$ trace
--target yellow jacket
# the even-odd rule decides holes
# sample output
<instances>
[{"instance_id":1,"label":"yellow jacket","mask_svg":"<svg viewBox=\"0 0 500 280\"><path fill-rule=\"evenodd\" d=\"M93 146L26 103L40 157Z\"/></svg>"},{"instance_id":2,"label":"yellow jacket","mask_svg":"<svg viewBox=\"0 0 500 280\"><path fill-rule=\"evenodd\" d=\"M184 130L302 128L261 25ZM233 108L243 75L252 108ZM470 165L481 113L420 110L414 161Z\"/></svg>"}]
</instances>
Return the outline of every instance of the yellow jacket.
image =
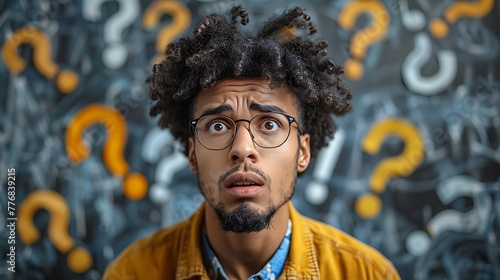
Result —
<instances>
[{"instance_id":1,"label":"yellow jacket","mask_svg":"<svg viewBox=\"0 0 500 280\"><path fill-rule=\"evenodd\" d=\"M356 280L371 279L400 279L398 273L390 262L377 251L341 231L323 223L301 216L289 202L290 216L293 227L289 254L281 275L278 279L352 279ZM161 230L150 237L141 240L133 244L125 250L107 267L103 279L108 280L114 279L127 280L143 279L147 280L162 279L210 279L203 265L201 249L201 234L205 207L203 203L199 210L188 219L175 226Z\"/></svg>"}]
</instances>

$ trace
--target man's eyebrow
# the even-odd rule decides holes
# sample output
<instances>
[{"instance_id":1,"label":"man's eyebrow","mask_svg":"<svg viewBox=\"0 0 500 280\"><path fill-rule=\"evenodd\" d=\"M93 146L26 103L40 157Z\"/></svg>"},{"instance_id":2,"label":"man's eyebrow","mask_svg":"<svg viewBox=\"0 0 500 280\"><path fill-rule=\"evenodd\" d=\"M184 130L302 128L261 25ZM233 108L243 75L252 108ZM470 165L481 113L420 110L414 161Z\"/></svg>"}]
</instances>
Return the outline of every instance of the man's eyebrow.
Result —
<instances>
[{"instance_id":1,"label":"man's eyebrow","mask_svg":"<svg viewBox=\"0 0 500 280\"><path fill-rule=\"evenodd\" d=\"M210 108L206 110L201 114L200 118L207 115L217 115L223 113L221 112L233 111L232 107L230 105L226 104L223 104L219 106L214 108Z\"/></svg>"},{"instance_id":2,"label":"man's eyebrow","mask_svg":"<svg viewBox=\"0 0 500 280\"><path fill-rule=\"evenodd\" d=\"M265 113L279 113L286 114L286 112L284 110L277 106L273 105L266 105L254 103L253 102L250 106L250 109L259 111Z\"/></svg>"}]
</instances>

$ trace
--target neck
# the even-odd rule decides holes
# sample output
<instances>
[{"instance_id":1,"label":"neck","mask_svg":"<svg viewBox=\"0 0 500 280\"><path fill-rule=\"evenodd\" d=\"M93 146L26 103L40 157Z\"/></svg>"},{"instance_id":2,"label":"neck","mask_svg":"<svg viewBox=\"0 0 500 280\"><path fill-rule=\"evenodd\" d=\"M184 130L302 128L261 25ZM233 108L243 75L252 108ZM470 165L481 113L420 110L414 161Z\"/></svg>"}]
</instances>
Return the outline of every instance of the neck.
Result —
<instances>
[{"instance_id":1,"label":"neck","mask_svg":"<svg viewBox=\"0 0 500 280\"><path fill-rule=\"evenodd\" d=\"M206 201L205 222L207 237L211 246L224 269L225 273L232 279L246 279L253 274L261 270L264 265L268 262L279 247L285 235L288 226L289 214L288 203L281 206L273 217L269 227L259 232L243 233L226 232L221 229L220 224L214 209Z\"/></svg>"}]
</instances>

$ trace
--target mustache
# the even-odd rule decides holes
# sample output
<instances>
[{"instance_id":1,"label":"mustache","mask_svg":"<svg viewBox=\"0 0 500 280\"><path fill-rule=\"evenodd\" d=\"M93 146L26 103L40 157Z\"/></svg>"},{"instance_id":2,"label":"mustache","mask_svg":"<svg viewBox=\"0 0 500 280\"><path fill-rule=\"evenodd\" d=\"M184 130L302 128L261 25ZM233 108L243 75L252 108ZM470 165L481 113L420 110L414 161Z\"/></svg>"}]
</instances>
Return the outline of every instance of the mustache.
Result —
<instances>
[{"instance_id":1,"label":"mustache","mask_svg":"<svg viewBox=\"0 0 500 280\"><path fill-rule=\"evenodd\" d=\"M245 162L243 170L252 172L258 175L259 176L267 183L270 181L270 177L266 173L259 169ZM234 173L238 172L239 171L241 166L239 165L230 169L222 175L219 178L218 183L220 189L221 186L225 179Z\"/></svg>"}]
</instances>

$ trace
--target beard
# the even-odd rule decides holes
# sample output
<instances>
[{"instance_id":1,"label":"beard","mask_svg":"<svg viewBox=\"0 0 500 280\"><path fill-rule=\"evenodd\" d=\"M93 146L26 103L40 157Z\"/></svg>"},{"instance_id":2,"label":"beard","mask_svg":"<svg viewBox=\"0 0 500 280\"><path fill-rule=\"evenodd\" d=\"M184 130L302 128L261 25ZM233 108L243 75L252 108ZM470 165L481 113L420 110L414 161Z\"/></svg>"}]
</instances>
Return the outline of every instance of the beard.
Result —
<instances>
[{"instance_id":1,"label":"beard","mask_svg":"<svg viewBox=\"0 0 500 280\"><path fill-rule=\"evenodd\" d=\"M260 213L257 209L252 209L246 201L242 205L231 211L226 211L224 205L220 202L214 209L220 223L222 230L230 232L241 233L245 233L258 232L263 230L269 228L272 218L277 211L278 207L270 203L264 213Z\"/></svg>"}]
</instances>

